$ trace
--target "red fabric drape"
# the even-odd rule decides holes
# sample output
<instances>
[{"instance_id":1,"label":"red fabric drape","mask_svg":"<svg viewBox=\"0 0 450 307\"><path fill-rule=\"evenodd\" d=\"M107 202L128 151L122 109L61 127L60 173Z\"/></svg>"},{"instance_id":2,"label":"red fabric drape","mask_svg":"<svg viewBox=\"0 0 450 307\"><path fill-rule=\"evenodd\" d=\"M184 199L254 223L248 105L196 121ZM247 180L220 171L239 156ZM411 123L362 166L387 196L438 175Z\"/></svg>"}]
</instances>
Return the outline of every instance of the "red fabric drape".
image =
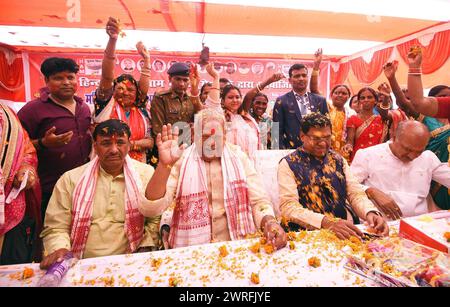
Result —
<instances>
[{"instance_id":1,"label":"red fabric drape","mask_svg":"<svg viewBox=\"0 0 450 307\"><path fill-rule=\"evenodd\" d=\"M337 72L336 73L332 67L331 66L330 73L330 89L339 84L343 84L347 78L349 72L350 66L349 62L345 62L347 63L343 63L339 64L339 68Z\"/></svg>"},{"instance_id":2,"label":"red fabric drape","mask_svg":"<svg viewBox=\"0 0 450 307\"><path fill-rule=\"evenodd\" d=\"M370 63L366 63L362 57L359 57L350 61L351 67L355 75L359 82L363 84L368 85L372 84L382 72L383 65L387 62L393 51L393 47L384 49L374 52L372 59Z\"/></svg>"},{"instance_id":3,"label":"red fabric drape","mask_svg":"<svg viewBox=\"0 0 450 307\"><path fill-rule=\"evenodd\" d=\"M8 64L8 60L4 50L0 48L0 99L15 101L25 101L25 89L24 84L23 65L21 57L16 57L20 54L15 54L16 58L12 61L11 65Z\"/></svg>"},{"instance_id":4,"label":"red fabric drape","mask_svg":"<svg viewBox=\"0 0 450 307\"><path fill-rule=\"evenodd\" d=\"M433 38L427 46L423 46L418 39L414 39L410 41L404 43L397 46L398 51L405 62L408 63L407 55L411 46L418 45L422 47L423 58L422 65L422 72L425 74L430 74L437 70L445 64L450 55L450 30L441 32L435 33Z\"/></svg>"}]
</instances>

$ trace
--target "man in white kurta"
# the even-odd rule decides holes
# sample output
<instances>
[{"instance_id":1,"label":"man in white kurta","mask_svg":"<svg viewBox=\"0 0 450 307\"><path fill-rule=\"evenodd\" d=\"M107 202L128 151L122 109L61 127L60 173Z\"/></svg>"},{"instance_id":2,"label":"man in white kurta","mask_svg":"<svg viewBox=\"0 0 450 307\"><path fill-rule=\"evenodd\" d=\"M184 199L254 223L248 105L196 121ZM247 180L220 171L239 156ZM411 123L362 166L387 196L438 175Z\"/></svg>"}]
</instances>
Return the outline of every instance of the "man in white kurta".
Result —
<instances>
[{"instance_id":1,"label":"man in white kurta","mask_svg":"<svg viewBox=\"0 0 450 307\"><path fill-rule=\"evenodd\" d=\"M450 169L448 164L441 162L434 153L428 150L424 151L429 139L429 133L426 127L416 121L403 121L398 127L393 141L374 146L358 151L351 165L351 170L359 182L365 185L367 195L372 198L379 209L387 216L392 219L396 219L402 216L407 217L423 214L428 212L427 196L430 190L431 181L433 180L447 187L450 187Z\"/></svg>"},{"instance_id":2,"label":"man in white kurta","mask_svg":"<svg viewBox=\"0 0 450 307\"><path fill-rule=\"evenodd\" d=\"M158 214L167 209L170 203L174 205L165 212L165 220L161 223L170 229L170 237L169 241L164 242L166 247L177 247L221 241L225 241L244 238L246 234L262 230L269 242L273 241L276 248L283 248L286 244L286 237L284 231L276 221L271 203L250 160L245 153L236 146L224 142L223 133L225 120L223 114L203 109L196 118L196 142L182 153L174 151L171 142L176 145L177 137L177 132L172 136L171 126L164 126L162 135L158 135L157 140L158 149L160 154L160 161L153 177L149 183L146 195L147 199L154 200L153 204L141 204L140 211L145 216L152 216ZM218 155L209 156L205 148L210 145L217 149ZM237 186L242 187L230 194L226 190ZM239 173L237 180L234 176L235 172ZM197 127L199 123L203 124L202 128ZM214 145L208 143L212 138ZM234 195L230 200L229 195Z\"/></svg>"}]
</instances>

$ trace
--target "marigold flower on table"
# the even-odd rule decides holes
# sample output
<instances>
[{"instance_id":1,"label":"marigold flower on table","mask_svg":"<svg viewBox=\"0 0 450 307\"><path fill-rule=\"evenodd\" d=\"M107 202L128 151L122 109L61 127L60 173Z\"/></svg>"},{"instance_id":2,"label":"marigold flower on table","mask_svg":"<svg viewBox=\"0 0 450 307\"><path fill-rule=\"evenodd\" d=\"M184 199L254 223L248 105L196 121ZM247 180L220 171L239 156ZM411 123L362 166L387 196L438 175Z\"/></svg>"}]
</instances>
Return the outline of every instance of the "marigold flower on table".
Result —
<instances>
[{"instance_id":1,"label":"marigold flower on table","mask_svg":"<svg viewBox=\"0 0 450 307\"><path fill-rule=\"evenodd\" d=\"M264 249L267 254L271 254L275 251L275 247L270 243L264 245Z\"/></svg>"},{"instance_id":2,"label":"marigold flower on table","mask_svg":"<svg viewBox=\"0 0 450 307\"><path fill-rule=\"evenodd\" d=\"M102 280L105 286L114 286L115 284L115 280L114 276L109 276L111 277L103 277ZM95 280L92 280L92 285L96 284L95 283Z\"/></svg>"},{"instance_id":3,"label":"marigold flower on table","mask_svg":"<svg viewBox=\"0 0 450 307\"><path fill-rule=\"evenodd\" d=\"M319 258L315 257L310 257L308 260L308 265L312 267L316 268L321 266L321 260Z\"/></svg>"},{"instance_id":4,"label":"marigold flower on table","mask_svg":"<svg viewBox=\"0 0 450 307\"><path fill-rule=\"evenodd\" d=\"M260 248L261 244L260 242L256 242L255 244L251 245L249 249L250 249L250 251L256 254L260 252Z\"/></svg>"},{"instance_id":5,"label":"marigold flower on table","mask_svg":"<svg viewBox=\"0 0 450 307\"><path fill-rule=\"evenodd\" d=\"M157 269L161 266L162 262L162 259L160 258L156 258L158 259L152 259L152 267L156 268Z\"/></svg>"},{"instance_id":6,"label":"marigold flower on table","mask_svg":"<svg viewBox=\"0 0 450 307\"><path fill-rule=\"evenodd\" d=\"M259 284L260 283L259 274L255 273L252 273L251 276L251 282L255 284Z\"/></svg>"},{"instance_id":7,"label":"marigold flower on table","mask_svg":"<svg viewBox=\"0 0 450 307\"><path fill-rule=\"evenodd\" d=\"M22 274L22 279L26 279L30 278L34 276L34 270L31 268L25 267Z\"/></svg>"},{"instance_id":8,"label":"marigold flower on table","mask_svg":"<svg viewBox=\"0 0 450 307\"><path fill-rule=\"evenodd\" d=\"M444 233L444 237L448 243L449 241L450 243L450 232L446 232Z\"/></svg>"},{"instance_id":9,"label":"marigold flower on table","mask_svg":"<svg viewBox=\"0 0 450 307\"><path fill-rule=\"evenodd\" d=\"M295 250L296 247L294 242L293 241L289 241L289 246L290 250Z\"/></svg>"},{"instance_id":10,"label":"marigold flower on table","mask_svg":"<svg viewBox=\"0 0 450 307\"><path fill-rule=\"evenodd\" d=\"M225 245L223 245L219 247L219 256L221 257L225 257L229 254Z\"/></svg>"},{"instance_id":11,"label":"marigold flower on table","mask_svg":"<svg viewBox=\"0 0 450 307\"><path fill-rule=\"evenodd\" d=\"M300 231L296 237L296 241L300 241L306 237L307 233L307 231L301 231L301 233Z\"/></svg>"},{"instance_id":12,"label":"marigold flower on table","mask_svg":"<svg viewBox=\"0 0 450 307\"><path fill-rule=\"evenodd\" d=\"M170 277L169 280L169 286L172 287L177 287L179 285L180 281L178 278L174 277Z\"/></svg>"},{"instance_id":13,"label":"marigold flower on table","mask_svg":"<svg viewBox=\"0 0 450 307\"><path fill-rule=\"evenodd\" d=\"M297 238L297 233L292 231L291 231L287 233L287 240L292 241L296 240Z\"/></svg>"}]
</instances>

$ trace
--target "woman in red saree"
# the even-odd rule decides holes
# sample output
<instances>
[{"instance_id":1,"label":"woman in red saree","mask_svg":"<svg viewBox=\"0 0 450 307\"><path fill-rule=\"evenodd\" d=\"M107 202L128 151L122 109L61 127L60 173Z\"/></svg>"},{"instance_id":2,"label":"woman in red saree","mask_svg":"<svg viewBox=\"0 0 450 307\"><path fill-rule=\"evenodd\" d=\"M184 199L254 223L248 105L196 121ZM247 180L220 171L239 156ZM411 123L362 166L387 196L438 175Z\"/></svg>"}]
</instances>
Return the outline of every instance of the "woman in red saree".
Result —
<instances>
[{"instance_id":1,"label":"woman in red saree","mask_svg":"<svg viewBox=\"0 0 450 307\"><path fill-rule=\"evenodd\" d=\"M0 265L40 261L41 251L41 244L38 236L41 230L41 212L40 208L41 198L40 187L37 176L37 155L34 147L13 110L0 102L0 157L1 161L0 176Z\"/></svg>"},{"instance_id":2,"label":"woman in red saree","mask_svg":"<svg viewBox=\"0 0 450 307\"><path fill-rule=\"evenodd\" d=\"M384 106L385 101L379 108L379 109L381 115L375 115L373 110L376 105L378 100L378 96L375 90L369 87L361 89L358 93L358 100L360 104L360 112L356 115L351 116L347 121L347 143L343 150L351 153L350 158L351 162L356 152L360 149L370 147L385 142L388 134L388 124L385 118L390 106Z\"/></svg>"}]
</instances>

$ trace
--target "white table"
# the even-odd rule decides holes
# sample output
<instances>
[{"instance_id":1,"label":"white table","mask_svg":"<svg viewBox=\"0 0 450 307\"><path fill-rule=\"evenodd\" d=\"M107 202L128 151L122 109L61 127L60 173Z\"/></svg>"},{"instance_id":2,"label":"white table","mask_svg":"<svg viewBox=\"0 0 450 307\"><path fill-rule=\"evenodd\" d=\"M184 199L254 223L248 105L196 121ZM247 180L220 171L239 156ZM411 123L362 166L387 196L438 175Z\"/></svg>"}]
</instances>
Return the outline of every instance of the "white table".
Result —
<instances>
[{"instance_id":1,"label":"white table","mask_svg":"<svg viewBox=\"0 0 450 307\"><path fill-rule=\"evenodd\" d=\"M260 239L252 239L230 242L224 242L156 252L85 259L77 262L69 271L63 280L60 286L103 286L107 285L120 286L169 286L169 277L178 278L180 286L248 287L253 286L348 286L374 285L366 282L360 277L344 269L345 256L343 252L325 244L313 241L319 232L308 232L306 238L312 242L295 242L295 249L291 250L289 246L272 254L267 254L263 251L258 255L250 251L249 247ZM35 286L44 272L39 269L37 264L25 264L0 267L0 286ZM25 267L34 268L35 276L25 280L18 279ZM321 266L317 268L309 267L308 258L313 256L319 257L321 261ZM226 257L219 257L219 247L225 245L229 253ZM257 285L251 282L251 273L258 273L261 282ZM162 265L158 268L152 267L152 260L161 258Z\"/></svg>"}]
</instances>

